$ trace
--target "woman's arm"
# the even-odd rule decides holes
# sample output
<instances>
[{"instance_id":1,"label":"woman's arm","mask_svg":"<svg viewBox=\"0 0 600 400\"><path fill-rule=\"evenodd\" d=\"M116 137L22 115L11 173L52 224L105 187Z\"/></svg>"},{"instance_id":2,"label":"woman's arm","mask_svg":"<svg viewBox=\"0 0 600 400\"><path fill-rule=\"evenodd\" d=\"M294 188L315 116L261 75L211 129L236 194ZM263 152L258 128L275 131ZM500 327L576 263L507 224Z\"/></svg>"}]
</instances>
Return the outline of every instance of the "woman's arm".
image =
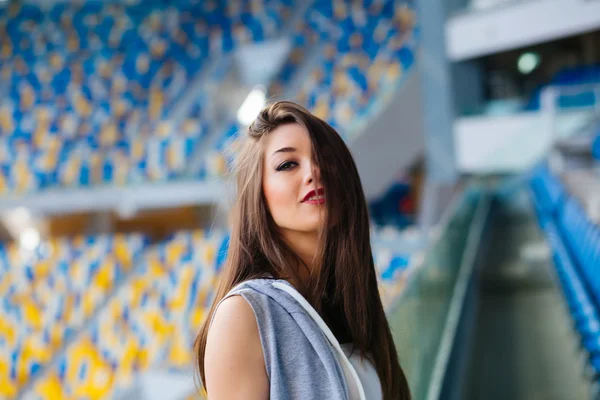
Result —
<instances>
[{"instance_id":1,"label":"woman's arm","mask_svg":"<svg viewBox=\"0 0 600 400\"><path fill-rule=\"evenodd\" d=\"M263 352L255 316L251 307L243 297L237 295L228 298L221 303L216 312L208 334L204 362L206 384L209 400L269 400L269 384L264 361Z\"/></svg>"}]
</instances>

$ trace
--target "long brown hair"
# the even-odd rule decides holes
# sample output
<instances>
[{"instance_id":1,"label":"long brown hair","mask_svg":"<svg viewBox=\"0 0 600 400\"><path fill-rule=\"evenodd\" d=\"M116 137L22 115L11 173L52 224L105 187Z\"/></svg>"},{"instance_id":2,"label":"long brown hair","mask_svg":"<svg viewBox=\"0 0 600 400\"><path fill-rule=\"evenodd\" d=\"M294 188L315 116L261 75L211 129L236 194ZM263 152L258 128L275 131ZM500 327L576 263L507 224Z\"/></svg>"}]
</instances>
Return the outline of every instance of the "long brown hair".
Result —
<instances>
[{"instance_id":1,"label":"long brown hair","mask_svg":"<svg viewBox=\"0 0 600 400\"><path fill-rule=\"evenodd\" d=\"M320 171L320 183L326 190L325 224L320 233L320 249L316 257L318 267L311 270L308 284L299 290L323 317L341 343L352 342L362 357L369 359L374 365L381 382L384 400L411 399L407 381L399 363L392 336L380 298L370 242L368 211L358 171L349 150L342 139L332 127L297 104L285 100L268 105L263 109L249 128L235 165L238 192L233 214L233 223L228 254L214 302L196 339L197 365L201 381L205 382L204 358L209 325L219 301L237 284L255 278L298 279L298 268L303 264L281 238L267 207L262 190L263 147L260 140L278 127L285 124L298 124L310 134L313 161Z\"/></svg>"}]
</instances>

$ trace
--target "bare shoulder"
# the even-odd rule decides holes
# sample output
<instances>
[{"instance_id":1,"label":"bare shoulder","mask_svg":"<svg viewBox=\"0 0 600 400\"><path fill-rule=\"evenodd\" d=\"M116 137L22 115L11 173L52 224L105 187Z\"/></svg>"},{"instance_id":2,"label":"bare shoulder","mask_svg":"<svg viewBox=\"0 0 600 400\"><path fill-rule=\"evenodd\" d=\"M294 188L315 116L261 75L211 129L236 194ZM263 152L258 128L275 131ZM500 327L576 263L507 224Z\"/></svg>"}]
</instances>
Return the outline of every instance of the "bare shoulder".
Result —
<instances>
[{"instance_id":1,"label":"bare shoulder","mask_svg":"<svg viewBox=\"0 0 600 400\"><path fill-rule=\"evenodd\" d=\"M242 297L237 295L228 298L219 305L208 333L205 356L204 360L207 390L210 400L229 399L241 399L260 400L269 398L269 386L256 318L250 304Z\"/></svg>"}]
</instances>

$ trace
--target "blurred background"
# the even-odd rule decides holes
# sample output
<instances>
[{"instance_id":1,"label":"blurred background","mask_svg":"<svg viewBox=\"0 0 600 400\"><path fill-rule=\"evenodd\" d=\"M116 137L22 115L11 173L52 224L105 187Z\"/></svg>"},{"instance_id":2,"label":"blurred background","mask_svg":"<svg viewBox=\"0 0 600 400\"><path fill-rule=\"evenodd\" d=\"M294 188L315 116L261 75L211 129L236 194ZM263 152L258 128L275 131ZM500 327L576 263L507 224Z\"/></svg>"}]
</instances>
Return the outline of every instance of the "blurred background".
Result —
<instances>
[{"instance_id":1,"label":"blurred background","mask_svg":"<svg viewBox=\"0 0 600 400\"><path fill-rule=\"evenodd\" d=\"M600 373L600 115L600 0L115 0L108 1L2 0L0 4L0 399L202 399L194 385L192 343L210 305L228 247L228 211L234 199L227 150L269 99L291 99L330 123L345 138L357 162L371 212L372 240L382 297L415 399L599 399Z\"/></svg>"}]
</instances>

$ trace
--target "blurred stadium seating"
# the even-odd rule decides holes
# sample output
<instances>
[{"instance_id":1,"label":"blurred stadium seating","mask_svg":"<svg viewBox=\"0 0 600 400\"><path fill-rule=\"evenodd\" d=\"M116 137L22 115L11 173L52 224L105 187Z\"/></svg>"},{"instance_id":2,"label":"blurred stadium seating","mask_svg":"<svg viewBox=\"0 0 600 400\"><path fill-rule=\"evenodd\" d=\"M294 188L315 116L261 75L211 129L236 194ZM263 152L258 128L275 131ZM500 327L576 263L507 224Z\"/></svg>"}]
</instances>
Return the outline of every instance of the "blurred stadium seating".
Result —
<instances>
[{"instance_id":1,"label":"blurred stadium seating","mask_svg":"<svg viewBox=\"0 0 600 400\"><path fill-rule=\"evenodd\" d=\"M269 86L268 97L284 96L301 104L334 127L347 141L351 141L369 118L373 118L402 82L404 75L413 65L418 36L415 12L410 3L393 0L352 5L344 0L317 0L291 28L292 48L287 60ZM237 133L244 128L235 121L231 121L218 142L206 158L207 165L201 171L213 176L223 174L227 165L223 150L231 145ZM316 47L317 58L309 57ZM302 69L301 80L295 74Z\"/></svg>"},{"instance_id":2,"label":"blurred stadium seating","mask_svg":"<svg viewBox=\"0 0 600 400\"><path fill-rule=\"evenodd\" d=\"M146 180L155 181L175 178L186 173L185 166L211 125L211 120L199 120L199 110L192 110L182 123L174 124L168 117L186 90L186 85L214 59L247 43L263 41L278 35L289 21L294 1L274 0L256 3L241 0L233 2L166 2L158 1L109 4L94 2L57 4L46 10L34 5L13 4L0 10L0 31L2 38L0 93L4 93L0 109L0 192L26 192L49 188L110 184L122 185ZM285 64L270 86L269 97L287 93L333 125L348 139L358 131L357 124L376 111L378 103L395 91L404 73L413 63L417 35L414 11L405 3L393 0L352 5L340 1L315 1L290 29L293 48ZM227 139L241 128L234 121L216 144L216 153L205 158L210 165L191 172L196 176L222 174L226 166L220 154L229 143ZM323 51L308 67L308 78L292 93L284 91L303 63L306 50L327 37L337 39L319 47Z\"/></svg>"},{"instance_id":3,"label":"blurred stadium seating","mask_svg":"<svg viewBox=\"0 0 600 400\"><path fill-rule=\"evenodd\" d=\"M80 237L72 239L54 239L41 244L34 254L27 254L17 245L8 245L0 251L2 278L0 289L1 306L0 373L0 396L12 397L32 376L45 367L57 352L70 341L73 335L84 326L111 295L120 282L132 271L135 260L147 243L142 235L116 235Z\"/></svg>"},{"instance_id":4,"label":"blurred stadium seating","mask_svg":"<svg viewBox=\"0 0 600 400\"><path fill-rule=\"evenodd\" d=\"M530 182L534 206L542 229L546 235L553 252L556 275L561 284L564 296L572 317L573 325L580 337L581 346L585 353L592 379L600 383L600 275L597 270L600 263L600 228L597 221L592 220L573 195L568 192L558 177L554 176L547 166L543 165L535 170Z\"/></svg>"},{"instance_id":5,"label":"blurred stadium seating","mask_svg":"<svg viewBox=\"0 0 600 400\"><path fill-rule=\"evenodd\" d=\"M530 99L523 109L528 110L540 110L541 100L540 96L543 89L551 86L564 91L569 88L575 88L574 95L566 92L562 95L558 95L557 106L561 110L593 106L600 103L600 95L597 84L600 84L600 66L590 65L563 69L557 73L545 84L536 89Z\"/></svg>"},{"instance_id":6,"label":"blurred stadium seating","mask_svg":"<svg viewBox=\"0 0 600 400\"><path fill-rule=\"evenodd\" d=\"M244 42L264 40L277 32L290 14L290 1L238 2L175 2L151 1L110 4L94 1L80 4L64 3L53 5L48 11L35 5L13 3L0 9L0 30L2 38L1 103L0 151L2 162L0 169L0 192L13 191L22 192L56 186L73 186L104 183L124 184L135 180L136 176L153 180L168 178L182 171L168 159L185 160L204 131L202 123L173 126L168 119L169 112L186 88L186 83L207 64L207 60Z\"/></svg>"},{"instance_id":7,"label":"blurred stadium seating","mask_svg":"<svg viewBox=\"0 0 600 400\"><path fill-rule=\"evenodd\" d=\"M136 375L152 368L189 370L192 360L191 346L215 290L215 283L227 249L228 237L226 232L182 231L155 245L145 247L146 241L139 235L58 240L40 246L49 254L26 263L21 262L15 245L0 252L4 268L1 290L3 301L0 343L3 347L0 354L9 356L0 362L2 396L13 397L25 386L29 396L46 399L82 397L97 399L117 396L131 384ZM414 256L418 260L418 247L411 249L411 254L397 252L398 233L388 231L374 235L373 242L376 267L379 272L382 300L388 308L402 289ZM26 385L35 376L35 386Z\"/></svg>"}]
</instances>

